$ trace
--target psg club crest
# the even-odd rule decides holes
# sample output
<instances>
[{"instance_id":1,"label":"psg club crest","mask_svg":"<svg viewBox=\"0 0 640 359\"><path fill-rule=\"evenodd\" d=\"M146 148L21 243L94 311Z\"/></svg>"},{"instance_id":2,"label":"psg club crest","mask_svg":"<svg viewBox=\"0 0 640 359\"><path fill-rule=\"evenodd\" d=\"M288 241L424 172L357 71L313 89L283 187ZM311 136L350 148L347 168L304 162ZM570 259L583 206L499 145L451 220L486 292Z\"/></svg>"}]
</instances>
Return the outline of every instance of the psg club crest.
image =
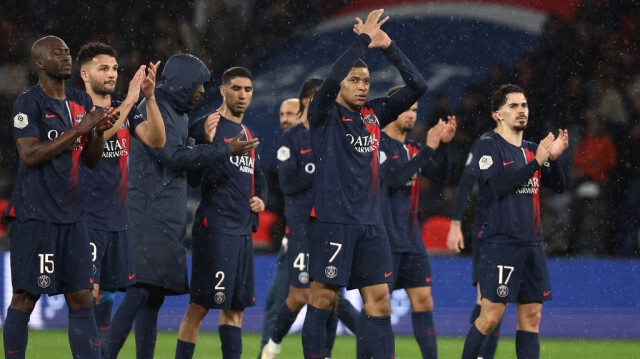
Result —
<instances>
[{"instance_id":1,"label":"psg club crest","mask_svg":"<svg viewBox=\"0 0 640 359\"><path fill-rule=\"evenodd\" d=\"M506 297L509 293L509 290L507 286L505 285L500 285L497 289L497 295L502 298Z\"/></svg>"},{"instance_id":2,"label":"psg club crest","mask_svg":"<svg viewBox=\"0 0 640 359\"><path fill-rule=\"evenodd\" d=\"M306 272L301 272L298 277L300 283L305 284L309 283L309 276L308 272L304 271Z\"/></svg>"},{"instance_id":3,"label":"psg club crest","mask_svg":"<svg viewBox=\"0 0 640 359\"><path fill-rule=\"evenodd\" d=\"M224 293L220 291L215 293L214 298L215 303L220 304L221 304L225 301L226 297Z\"/></svg>"},{"instance_id":4,"label":"psg club crest","mask_svg":"<svg viewBox=\"0 0 640 359\"><path fill-rule=\"evenodd\" d=\"M367 114L362 117L363 122L369 125L373 125L376 124L377 120L376 116L373 114Z\"/></svg>"},{"instance_id":5,"label":"psg club crest","mask_svg":"<svg viewBox=\"0 0 640 359\"><path fill-rule=\"evenodd\" d=\"M338 273L338 269L334 266L330 265L332 266L327 266L325 269L325 274L327 278L334 278L336 277Z\"/></svg>"},{"instance_id":6,"label":"psg club crest","mask_svg":"<svg viewBox=\"0 0 640 359\"><path fill-rule=\"evenodd\" d=\"M37 281L39 286L42 288L48 288L51 282L50 277L47 275L44 274L39 276Z\"/></svg>"},{"instance_id":7,"label":"psg club crest","mask_svg":"<svg viewBox=\"0 0 640 359\"><path fill-rule=\"evenodd\" d=\"M83 114L77 114L75 118L75 121L76 125L80 124L80 122L81 122L83 118Z\"/></svg>"}]
</instances>

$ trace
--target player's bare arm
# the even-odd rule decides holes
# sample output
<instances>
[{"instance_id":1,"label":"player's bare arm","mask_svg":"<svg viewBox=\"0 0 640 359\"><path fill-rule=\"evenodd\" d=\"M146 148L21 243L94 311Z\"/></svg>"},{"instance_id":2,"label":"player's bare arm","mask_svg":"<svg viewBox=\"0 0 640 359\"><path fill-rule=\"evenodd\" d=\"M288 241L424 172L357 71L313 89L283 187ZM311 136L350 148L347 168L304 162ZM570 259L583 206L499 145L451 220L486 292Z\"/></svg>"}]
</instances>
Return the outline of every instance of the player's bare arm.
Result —
<instances>
[{"instance_id":1,"label":"player's bare arm","mask_svg":"<svg viewBox=\"0 0 640 359\"><path fill-rule=\"evenodd\" d=\"M99 162L102 156L105 141L104 132L112 128L114 123L116 122L120 115L116 109L110 107L106 109L105 117L92 119L94 126L94 134L85 147L82 152L82 158L86 165L91 168L95 167ZM78 127L82 126L86 121L86 117L78 126Z\"/></svg>"},{"instance_id":2,"label":"player's bare arm","mask_svg":"<svg viewBox=\"0 0 640 359\"><path fill-rule=\"evenodd\" d=\"M249 202L250 206L252 212L257 213L264 211L265 207L263 200L256 196L255 196L251 198Z\"/></svg>"},{"instance_id":3,"label":"player's bare arm","mask_svg":"<svg viewBox=\"0 0 640 359\"><path fill-rule=\"evenodd\" d=\"M155 63L151 62L146 70L146 75L144 69L141 84L141 89L146 101L146 121L142 122L136 127L135 134L138 139L146 145L152 148L162 148L166 142L166 136L164 122L155 97L155 91L157 70L160 64L160 60Z\"/></svg>"},{"instance_id":4,"label":"player's bare arm","mask_svg":"<svg viewBox=\"0 0 640 359\"><path fill-rule=\"evenodd\" d=\"M48 141L41 141L35 137L27 137L16 140L16 145L20 159L26 167L31 167L41 164L50 160L65 150L76 141L78 137L91 131L97 122L106 118L107 112L110 108L102 108L93 111L85 115L82 122L79 125L69 129L56 138Z\"/></svg>"},{"instance_id":5,"label":"player's bare arm","mask_svg":"<svg viewBox=\"0 0 640 359\"><path fill-rule=\"evenodd\" d=\"M204 135L205 139L208 143L212 143L214 137L215 137L217 126L221 117L220 113L217 111L208 116L204 124Z\"/></svg>"},{"instance_id":6,"label":"player's bare arm","mask_svg":"<svg viewBox=\"0 0 640 359\"><path fill-rule=\"evenodd\" d=\"M232 155L244 155L256 148L259 144L259 140L256 138L250 139L252 140L242 141L241 139L244 135L244 131L242 131L239 133L227 143L227 145Z\"/></svg>"},{"instance_id":7,"label":"player's bare arm","mask_svg":"<svg viewBox=\"0 0 640 359\"><path fill-rule=\"evenodd\" d=\"M367 34L372 40L368 47L373 49L374 48L385 49L389 47L391 43L391 39L389 37L381 28L384 23L389 20L388 16L381 20L380 19L385 9L378 9L370 12L364 23L359 17L356 17L356 24L354 24L353 31L357 34Z\"/></svg>"},{"instance_id":8,"label":"player's bare arm","mask_svg":"<svg viewBox=\"0 0 640 359\"><path fill-rule=\"evenodd\" d=\"M463 234L461 228L461 221L457 220L451 220L450 228L448 232L447 239L447 247L451 250L456 253L460 253L461 250L465 248L464 243L464 239Z\"/></svg>"}]
</instances>

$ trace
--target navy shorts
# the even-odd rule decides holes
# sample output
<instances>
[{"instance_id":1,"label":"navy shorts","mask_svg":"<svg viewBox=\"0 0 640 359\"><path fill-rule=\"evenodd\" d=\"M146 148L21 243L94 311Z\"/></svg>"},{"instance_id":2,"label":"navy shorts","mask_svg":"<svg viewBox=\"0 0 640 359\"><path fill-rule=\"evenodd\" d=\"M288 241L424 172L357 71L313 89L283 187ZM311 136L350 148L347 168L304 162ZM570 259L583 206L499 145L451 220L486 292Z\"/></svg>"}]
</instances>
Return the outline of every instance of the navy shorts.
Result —
<instances>
[{"instance_id":1,"label":"navy shorts","mask_svg":"<svg viewBox=\"0 0 640 359\"><path fill-rule=\"evenodd\" d=\"M423 252L419 253L392 253L393 267L393 271L390 284L390 290L403 289L432 286L431 269L427 253L423 246Z\"/></svg>"},{"instance_id":2,"label":"navy shorts","mask_svg":"<svg viewBox=\"0 0 640 359\"><path fill-rule=\"evenodd\" d=\"M240 310L255 305L254 286L254 267L252 237L248 235L241 236L216 233L212 230L201 225L195 225L193 231L193 253L192 274L190 288L190 301L210 309L227 309Z\"/></svg>"},{"instance_id":3,"label":"navy shorts","mask_svg":"<svg viewBox=\"0 0 640 359\"><path fill-rule=\"evenodd\" d=\"M289 284L292 286L299 288L309 288L309 270L308 266L309 258L309 252L307 230L295 232L291 232L287 237L288 239L287 262L288 260Z\"/></svg>"},{"instance_id":4,"label":"navy shorts","mask_svg":"<svg viewBox=\"0 0 640 359\"><path fill-rule=\"evenodd\" d=\"M110 291L114 291L131 285L135 283L135 268L134 264L132 242L128 231L106 231L94 229L88 229L89 236L92 253L93 267L93 275L94 283L100 284L100 289Z\"/></svg>"},{"instance_id":5,"label":"navy shorts","mask_svg":"<svg viewBox=\"0 0 640 359\"><path fill-rule=\"evenodd\" d=\"M532 245L502 244L483 242L480 246L480 254L478 266L478 277L482 297L494 302L506 303L511 302L542 302L552 299L550 283L543 242L539 242Z\"/></svg>"},{"instance_id":6,"label":"navy shorts","mask_svg":"<svg viewBox=\"0 0 640 359\"><path fill-rule=\"evenodd\" d=\"M354 289L390 282L392 273L390 248L385 229L383 224L363 225L344 224L323 222L312 218L309 228L309 250L310 254L309 267L312 280L327 284Z\"/></svg>"},{"instance_id":7,"label":"navy shorts","mask_svg":"<svg viewBox=\"0 0 640 359\"><path fill-rule=\"evenodd\" d=\"M13 292L25 291L32 294L45 294L52 295L92 288L92 272L91 253L86 224L84 220L69 224L59 224L33 220L21 221L15 220L10 227L10 257Z\"/></svg>"}]
</instances>

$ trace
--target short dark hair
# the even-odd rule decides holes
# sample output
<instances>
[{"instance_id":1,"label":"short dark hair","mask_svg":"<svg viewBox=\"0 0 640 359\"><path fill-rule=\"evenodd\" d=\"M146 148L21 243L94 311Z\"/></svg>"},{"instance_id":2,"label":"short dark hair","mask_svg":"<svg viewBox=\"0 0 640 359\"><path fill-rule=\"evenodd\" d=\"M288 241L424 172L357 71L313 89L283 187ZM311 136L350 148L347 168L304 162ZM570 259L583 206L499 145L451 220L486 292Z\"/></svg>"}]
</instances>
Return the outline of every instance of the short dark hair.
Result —
<instances>
[{"instance_id":1,"label":"short dark hair","mask_svg":"<svg viewBox=\"0 0 640 359\"><path fill-rule=\"evenodd\" d=\"M222 76L222 84L224 85L228 85L234 78L241 77L247 78L253 81L253 78L251 73L247 68L241 67L232 67L226 70L225 70Z\"/></svg>"},{"instance_id":2,"label":"short dark hair","mask_svg":"<svg viewBox=\"0 0 640 359\"><path fill-rule=\"evenodd\" d=\"M506 103L507 99L507 95L513 93L521 93L526 96L524 89L516 85L512 84L503 84L496 90L492 93L491 98L491 112L496 111Z\"/></svg>"},{"instance_id":3,"label":"short dark hair","mask_svg":"<svg viewBox=\"0 0 640 359\"><path fill-rule=\"evenodd\" d=\"M117 51L113 48L105 43L99 42L91 42L82 46L79 51L77 56L77 60L79 67L90 61L96 56L101 55L106 55L111 56L115 58L117 57Z\"/></svg>"},{"instance_id":4,"label":"short dark hair","mask_svg":"<svg viewBox=\"0 0 640 359\"><path fill-rule=\"evenodd\" d=\"M405 86L403 85L396 85L387 90L386 96L391 96Z\"/></svg>"},{"instance_id":5,"label":"short dark hair","mask_svg":"<svg viewBox=\"0 0 640 359\"><path fill-rule=\"evenodd\" d=\"M304 111L303 99L307 98L311 98L317 91L322 84L324 79L314 77L305 81L302 86L300 90L298 98L300 103L298 113L299 117Z\"/></svg>"},{"instance_id":6,"label":"short dark hair","mask_svg":"<svg viewBox=\"0 0 640 359\"><path fill-rule=\"evenodd\" d=\"M361 59L359 58L352 67L365 68L369 69L368 68L367 64Z\"/></svg>"}]
</instances>

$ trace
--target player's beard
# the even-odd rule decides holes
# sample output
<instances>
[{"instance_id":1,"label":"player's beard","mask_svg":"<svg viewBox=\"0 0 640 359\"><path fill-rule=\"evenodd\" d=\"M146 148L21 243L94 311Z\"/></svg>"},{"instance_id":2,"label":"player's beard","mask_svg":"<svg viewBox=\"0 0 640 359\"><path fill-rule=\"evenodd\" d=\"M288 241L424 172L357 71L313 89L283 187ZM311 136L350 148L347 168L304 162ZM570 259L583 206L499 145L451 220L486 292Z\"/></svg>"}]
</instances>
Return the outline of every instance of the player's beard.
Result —
<instances>
[{"instance_id":1,"label":"player's beard","mask_svg":"<svg viewBox=\"0 0 640 359\"><path fill-rule=\"evenodd\" d=\"M93 92L99 95L110 95L114 93L115 91L115 84L113 89L107 88L104 83L100 83L92 81L90 83Z\"/></svg>"}]
</instances>

